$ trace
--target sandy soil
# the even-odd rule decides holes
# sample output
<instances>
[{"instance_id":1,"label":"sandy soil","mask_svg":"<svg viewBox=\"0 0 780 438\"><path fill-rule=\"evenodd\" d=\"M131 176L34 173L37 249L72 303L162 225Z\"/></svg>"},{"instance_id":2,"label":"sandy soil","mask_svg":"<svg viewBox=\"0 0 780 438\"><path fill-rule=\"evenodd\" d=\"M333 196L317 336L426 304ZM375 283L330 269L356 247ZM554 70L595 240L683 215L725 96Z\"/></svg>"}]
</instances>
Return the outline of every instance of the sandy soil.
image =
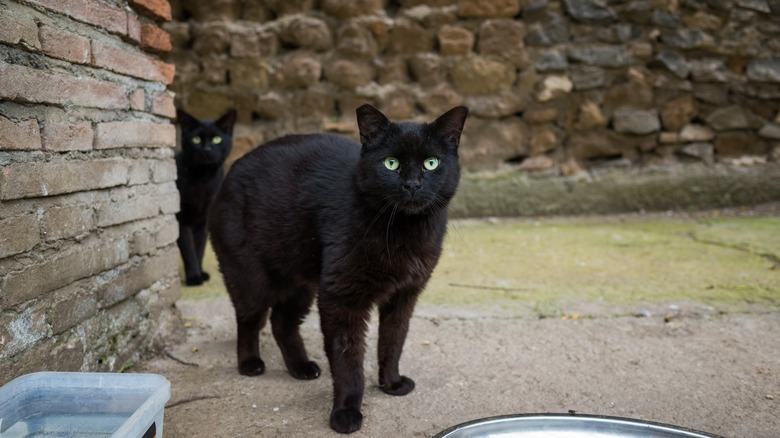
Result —
<instances>
[{"instance_id":1,"label":"sandy soil","mask_svg":"<svg viewBox=\"0 0 780 438\"><path fill-rule=\"evenodd\" d=\"M377 388L376 345L376 319L372 322L366 364L367 388L363 404L364 424L357 437L432 436L450 426L478 418L505 414L570 412L627 417L677 425L727 437L776 438L780 435L780 314L774 309L726 312L690 303L626 304L621 310L606 304L575 305L583 314L540 319L528 306L453 308L421 303L414 315L401 364L402 372L416 381L416 390L404 397L387 396ZM252 378L239 375L236 369L233 309L226 297L181 301L177 303L187 323L185 341L132 370L164 374L172 383L172 396L165 410L164 437L266 437L337 436L328 427L331 385L316 313L309 316L301 329L311 356L325 371L316 381L296 381L286 372L278 350L266 327L261 338L261 350L268 369L264 375Z\"/></svg>"}]
</instances>

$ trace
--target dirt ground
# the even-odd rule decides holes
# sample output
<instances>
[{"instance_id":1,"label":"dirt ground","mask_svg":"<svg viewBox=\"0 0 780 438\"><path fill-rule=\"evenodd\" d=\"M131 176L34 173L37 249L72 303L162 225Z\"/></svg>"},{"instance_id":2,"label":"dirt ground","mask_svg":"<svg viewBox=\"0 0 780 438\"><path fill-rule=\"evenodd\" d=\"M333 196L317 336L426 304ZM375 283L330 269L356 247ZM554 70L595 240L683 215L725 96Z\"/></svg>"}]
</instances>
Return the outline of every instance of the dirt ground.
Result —
<instances>
[{"instance_id":1,"label":"dirt ground","mask_svg":"<svg viewBox=\"0 0 780 438\"><path fill-rule=\"evenodd\" d=\"M696 287L706 292L720 287L738 292L753 287L748 279L766 274L754 288L762 288L767 295L761 304L723 294L715 297L729 302L709 302L680 295L680 299L642 300L557 299L554 312L545 312L526 298L501 302L468 300L456 305L439 299L421 302L414 315L401 362L401 372L415 380L417 388L404 398L387 395L377 388L376 343L376 318L371 322L365 367L367 384L363 405L364 423L356 437L416 436L429 437L453 425L479 418L509 414L570 412L623 417L666 423L726 437L773 438L780 436L780 350L779 271L770 264L771 253L755 259L757 272L747 265L739 268L733 286L722 280L715 286ZM289 376L267 326L261 334L261 352L267 368L264 375L250 378L237 374L233 309L226 295L191 298L186 295L178 304L185 321L186 339L132 370L164 374L172 382L172 396L165 410L164 437L263 437L338 436L328 426L331 384L316 313L310 314L301 329L311 358L319 363L324 374L315 381L298 381ZM702 262L717 272L719 255L707 251L735 252L751 258L744 248L707 244ZM771 238L759 230L750 238L759 245L777 237L771 231L779 222L769 222ZM464 226L459 239L470 240L470 230ZM660 239L658 244L668 249L671 243ZM694 263L691 272L703 269Z\"/></svg>"}]
</instances>

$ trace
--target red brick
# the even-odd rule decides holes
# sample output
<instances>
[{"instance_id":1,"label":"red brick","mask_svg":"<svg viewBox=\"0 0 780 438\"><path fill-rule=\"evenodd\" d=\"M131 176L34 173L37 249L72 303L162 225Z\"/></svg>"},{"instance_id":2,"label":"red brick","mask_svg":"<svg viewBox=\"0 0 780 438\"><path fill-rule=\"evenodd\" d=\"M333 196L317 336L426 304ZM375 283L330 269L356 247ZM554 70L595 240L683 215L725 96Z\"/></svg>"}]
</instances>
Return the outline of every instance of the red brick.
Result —
<instances>
[{"instance_id":1,"label":"red brick","mask_svg":"<svg viewBox=\"0 0 780 438\"><path fill-rule=\"evenodd\" d=\"M12 217L0 220L0 227L3 231L0 235L0 258L2 258L28 251L37 245L40 240L39 221L36 213L22 216Z\"/></svg>"},{"instance_id":2,"label":"red brick","mask_svg":"<svg viewBox=\"0 0 780 438\"><path fill-rule=\"evenodd\" d=\"M157 92L152 95L151 112L155 114L167 117L172 119L176 117L176 109L174 105L174 97L172 93L166 92Z\"/></svg>"},{"instance_id":3,"label":"red brick","mask_svg":"<svg viewBox=\"0 0 780 438\"><path fill-rule=\"evenodd\" d=\"M152 52L161 53L169 52L172 48L170 36L167 32L152 24L143 24L142 29L141 48Z\"/></svg>"},{"instance_id":4,"label":"red brick","mask_svg":"<svg viewBox=\"0 0 780 438\"><path fill-rule=\"evenodd\" d=\"M130 3L137 9L158 20L165 21L170 21L172 18L171 6L167 0L130 0Z\"/></svg>"},{"instance_id":5,"label":"red brick","mask_svg":"<svg viewBox=\"0 0 780 438\"><path fill-rule=\"evenodd\" d=\"M130 94L129 98L130 104L130 109L138 111L145 111L145 90L139 87Z\"/></svg>"},{"instance_id":6,"label":"red brick","mask_svg":"<svg viewBox=\"0 0 780 438\"><path fill-rule=\"evenodd\" d=\"M93 141L93 132L91 123L87 122L68 123L50 122L45 122L42 134L43 141L42 142L44 149L49 150L63 151L74 150L91 150Z\"/></svg>"},{"instance_id":7,"label":"red brick","mask_svg":"<svg viewBox=\"0 0 780 438\"><path fill-rule=\"evenodd\" d=\"M125 35L127 32L127 23L125 11L115 6L100 0L27 0L31 3L40 5L49 10L69 16L79 21L101 27L111 32Z\"/></svg>"},{"instance_id":8,"label":"red brick","mask_svg":"<svg viewBox=\"0 0 780 438\"><path fill-rule=\"evenodd\" d=\"M15 46L20 45L27 49L41 49L41 44L38 38L38 31L37 24L29 17L20 15L4 10L0 10L0 42L6 43Z\"/></svg>"},{"instance_id":9,"label":"red brick","mask_svg":"<svg viewBox=\"0 0 780 438\"><path fill-rule=\"evenodd\" d=\"M133 52L106 44L98 41L92 41L92 48L93 64L100 67L119 73L143 79L169 84L172 82L174 74L174 66L155 59L147 55L141 53Z\"/></svg>"},{"instance_id":10,"label":"red brick","mask_svg":"<svg viewBox=\"0 0 780 438\"><path fill-rule=\"evenodd\" d=\"M55 195L118 186L126 183L128 172L128 161L121 159L97 159L90 161L32 162L11 164L3 167L0 173L0 200L7 200Z\"/></svg>"},{"instance_id":11,"label":"red brick","mask_svg":"<svg viewBox=\"0 0 780 438\"><path fill-rule=\"evenodd\" d=\"M41 149L41 137L37 120L32 119L16 122L11 121L0 115L0 150L37 150Z\"/></svg>"},{"instance_id":12,"label":"red brick","mask_svg":"<svg viewBox=\"0 0 780 438\"><path fill-rule=\"evenodd\" d=\"M124 109L127 105L126 89L122 85L105 81L54 74L21 66L0 63L0 98L16 101L36 103L49 103L109 109Z\"/></svg>"},{"instance_id":13,"label":"red brick","mask_svg":"<svg viewBox=\"0 0 780 438\"><path fill-rule=\"evenodd\" d=\"M57 252L50 257L41 257L35 259L21 271L12 272L7 274L3 289L6 294L4 305L12 306L37 297L47 292L64 286L76 280L90 276L112 268L127 261L129 257L129 249L126 237L118 232L105 232L98 236L94 236Z\"/></svg>"},{"instance_id":14,"label":"red brick","mask_svg":"<svg viewBox=\"0 0 780 438\"><path fill-rule=\"evenodd\" d=\"M142 25L138 18L131 14L127 14L128 23L127 24L128 30L127 35L129 39L138 44L140 44L142 37Z\"/></svg>"},{"instance_id":15,"label":"red brick","mask_svg":"<svg viewBox=\"0 0 780 438\"><path fill-rule=\"evenodd\" d=\"M95 148L102 149L128 147L175 147L176 133L174 124L160 124L148 122L124 121L99 123L97 126Z\"/></svg>"},{"instance_id":16,"label":"red brick","mask_svg":"<svg viewBox=\"0 0 780 438\"><path fill-rule=\"evenodd\" d=\"M40 37L42 49L45 54L52 57L69 61L74 63L85 64L89 63L91 59L90 54L90 43L88 39L67 31L63 31L47 26L40 27Z\"/></svg>"},{"instance_id":17,"label":"red brick","mask_svg":"<svg viewBox=\"0 0 780 438\"><path fill-rule=\"evenodd\" d=\"M43 219L43 230L46 241L53 241L72 237L89 233L93 228L93 220L94 212L91 205L76 204L78 205L67 205L51 207L44 212Z\"/></svg>"}]
</instances>

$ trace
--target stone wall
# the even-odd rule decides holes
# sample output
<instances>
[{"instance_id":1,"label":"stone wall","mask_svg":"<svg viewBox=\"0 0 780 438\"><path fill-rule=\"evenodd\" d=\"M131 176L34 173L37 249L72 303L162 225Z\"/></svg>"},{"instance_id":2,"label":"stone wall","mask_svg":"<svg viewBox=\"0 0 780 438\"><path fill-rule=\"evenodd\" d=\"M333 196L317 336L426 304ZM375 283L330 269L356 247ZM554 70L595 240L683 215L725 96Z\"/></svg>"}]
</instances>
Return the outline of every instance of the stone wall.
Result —
<instances>
[{"instance_id":1,"label":"stone wall","mask_svg":"<svg viewBox=\"0 0 780 438\"><path fill-rule=\"evenodd\" d=\"M164 27L171 33L174 49L168 59L178 67L173 85L178 105L200 117L215 118L233 106L239 110L236 154L283 133L330 130L355 137L354 110L361 102L372 102L394 119L430 119L456 104L468 105L472 112L464 132L462 159L468 170L493 169L509 164L525 170L567 176L595 168L664 166L692 162L756 165L779 159L780 147L780 0L562 0L287 0L176 0L172 2L174 19Z\"/></svg>"},{"instance_id":2,"label":"stone wall","mask_svg":"<svg viewBox=\"0 0 780 438\"><path fill-rule=\"evenodd\" d=\"M154 55L170 48L166 33L158 25L170 17L170 6L165 0L33 0L19 1L1 0L0 13L0 385L21 374L43 370L117 371L130 365L144 350L160 346L179 324L174 302L179 296L176 210L179 206L173 150L175 141L173 94L166 90L175 69Z\"/></svg>"}]
</instances>

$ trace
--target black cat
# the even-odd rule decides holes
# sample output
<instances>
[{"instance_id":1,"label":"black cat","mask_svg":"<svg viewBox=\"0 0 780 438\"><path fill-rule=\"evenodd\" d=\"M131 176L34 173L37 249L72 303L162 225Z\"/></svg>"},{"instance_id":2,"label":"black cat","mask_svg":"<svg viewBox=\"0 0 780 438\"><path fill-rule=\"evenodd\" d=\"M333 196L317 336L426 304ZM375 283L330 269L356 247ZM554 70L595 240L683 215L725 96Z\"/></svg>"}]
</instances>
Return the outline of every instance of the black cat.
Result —
<instances>
[{"instance_id":1,"label":"black cat","mask_svg":"<svg viewBox=\"0 0 780 438\"><path fill-rule=\"evenodd\" d=\"M209 230L223 276L236 312L238 366L240 374L259 375L266 367L259 354L258 332L264 325L270 308L272 332L292 377L311 380L321 374L317 364L309 360L298 330L316 295L326 352L333 380L334 394L330 425L337 432L348 433L360 429L362 420L364 337L373 304L379 307L379 337L378 344L379 384L387 394L404 395L414 389L414 381L399 374L398 364L413 309L439 258L447 224L447 207L456 190L461 175L457 149L468 108L455 107L430 124L393 123L369 104L356 109L362 145L336 135L301 135L282 137L259 147L234 163L210 211Z\"/></svg>"},{"instance_id":2,"label":"black cat","mask_svg":"<svg viewBox=\"0 0 780 438\"><path fill-rule=\"evenodd\" d=\"M175 156L178 174L176 183L180 194L180 211L176 215L179 225L179 237L177 242L184 262L186 285L199 285L208 280L210 275L202 270L202 260L206 243L206 225L208 210L223 178L224 172L222 166L232 147L232 132L237 113L234 109L215 121L200 121L182 110L177 110L177 120L181 128L181 152Z\"/></svg>"}]
</instances>

